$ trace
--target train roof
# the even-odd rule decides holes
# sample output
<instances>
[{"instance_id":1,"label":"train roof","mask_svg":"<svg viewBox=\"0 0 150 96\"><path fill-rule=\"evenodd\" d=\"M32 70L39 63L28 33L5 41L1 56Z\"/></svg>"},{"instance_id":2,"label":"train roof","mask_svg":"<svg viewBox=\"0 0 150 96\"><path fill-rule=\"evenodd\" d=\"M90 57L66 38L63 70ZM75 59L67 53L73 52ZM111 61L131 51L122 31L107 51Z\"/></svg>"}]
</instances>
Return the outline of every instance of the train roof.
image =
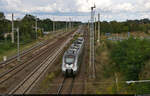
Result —
<instances>
[{"instance_id":1,"label":"train roof","mask_svg":"<svg viewBox=\"0 0 150 96\"><path fill-rule=\"evenodd\" d=\"M71 54L76 54L78 52L76 50L72 49L68 49L65 54L67 55L68 53L68 55Z\"/></svg>"},{"instance_id":2,"label":"train roof","mask_svg":"<svg viewBox=\"0 0 150 96\"><path fill-rule=\"evenodd\" d=\"M74 41L74 44L82 44L82 42L78 40Z\"/></svg>"},{"instance_id":3,"label":"train roof","mask_svg":"<svg viewBox=\"0 0 150 96\"><path fill-rule=\"evenodd\" d=\"M85 39L82 37L78 37L78 39L83 39L81 40Z\"/></svg>"}]
</instances>

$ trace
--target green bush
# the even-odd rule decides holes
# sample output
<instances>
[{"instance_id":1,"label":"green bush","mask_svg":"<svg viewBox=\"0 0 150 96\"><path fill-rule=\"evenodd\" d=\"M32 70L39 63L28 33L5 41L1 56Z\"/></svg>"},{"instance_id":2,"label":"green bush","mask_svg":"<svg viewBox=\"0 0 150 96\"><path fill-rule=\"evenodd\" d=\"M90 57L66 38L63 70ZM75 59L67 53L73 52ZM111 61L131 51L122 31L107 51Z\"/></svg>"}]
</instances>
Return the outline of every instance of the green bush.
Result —
<instances>
[{"instance_id":1,"label":"green bush","mask_svg":"<svg viewBox=\"0 0 150 96\"><path fill-rule=\"evenodd\" d=\"M12 42L6 42L8 43L4 43L0 44L0 54L1 54L6 51L16 48L16 45L11 43Z\"/></svg>"},{"instance_id":2,"label":"green bush","mask_svg":"<svg viewBox=\"0 0 150 96\"><path fill-rule=\"evenodd\" d=\"M147 40L133 39L135 38L132 38L132 37L127 40L125 40L121 42L117 42L113 47L111 51L111 57L114 65L113 66L115 67L115 71L118 71L122 73L126 80L138 80L138 76L145 64L144 62L150 58L150 53L149 55L150 49L150 42Z\"/></svg>"},{"instance_id":3,"label":"green bush","mask_svg":"<svg viewBox=\"0 0 150 96\"><path fill-rule=\"evenodd\" d=\"M128 85L128 92L130 92L136 94L149 94L150 92L150 83L148 82L144 82L142 83L133 83L130 85Z\"/></svg>"},{"instance_id":4,"label":"green bush","mask_svg":"<svg viewBox=\"0 0 150 96\"><path fill-rule=\"evenodd\" d=\"M115 43L109 40L106 40L105 42L108 49L111 50L113 48L114 44Z\"/></svg>"}]
</instances>

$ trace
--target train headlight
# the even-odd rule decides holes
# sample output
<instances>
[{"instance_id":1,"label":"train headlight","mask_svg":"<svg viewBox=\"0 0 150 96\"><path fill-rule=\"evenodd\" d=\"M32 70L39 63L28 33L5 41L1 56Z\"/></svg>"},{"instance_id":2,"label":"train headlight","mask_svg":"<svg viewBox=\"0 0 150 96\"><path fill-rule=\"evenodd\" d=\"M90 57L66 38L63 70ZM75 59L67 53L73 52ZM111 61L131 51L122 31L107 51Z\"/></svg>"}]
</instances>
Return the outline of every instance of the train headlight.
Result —
<instances>
[{"instance_id":1,"label":"train headlight","mask_svg":"<svg viewBox=\"0 0 150 96\"><path fill-rule=\"evenodd\" d=\"M65 64L65 68L71 68L75 67L74 64Z\"/></svg>"},{"instance_id":2,"label":"train headlight","mask_svg":"<svg viewBox=\"0 0 150 96\"><path fill-rule=\"evenodd\" d=\"M68 66L68 64L65 64L65 68L69 67Z\"/></svg>"},{"instance_id":3,"label":"train headlight","mask_svg":"<svg viewBox=\"0 0 150 96\"><path fill-rule=\"evenodd\" d=\"M74 68L75 66L75 64L71 64L70 67L70 68Z\"/></svg>"}]
</instances>

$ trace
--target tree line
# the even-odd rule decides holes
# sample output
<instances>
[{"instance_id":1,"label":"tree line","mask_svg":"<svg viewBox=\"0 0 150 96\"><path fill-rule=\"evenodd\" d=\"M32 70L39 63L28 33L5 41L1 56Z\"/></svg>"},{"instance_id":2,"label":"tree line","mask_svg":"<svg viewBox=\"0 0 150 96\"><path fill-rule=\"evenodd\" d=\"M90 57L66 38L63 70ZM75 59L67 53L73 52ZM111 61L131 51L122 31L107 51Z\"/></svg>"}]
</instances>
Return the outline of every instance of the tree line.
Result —
<instances>
[{"instance_id":1,"label":"tree line","mask_svg":"<svg viewBox=\"0 0 150 96\"><path fill-rule=\"evenodd\" d=\"M145 19L137 20L129 20L122 22L112 21L108 22L106 21L100 22L101 29L100 29L102 33L115 33L128 32L132 32L139 31L148 33L148 32L150 29L150 20L146 18ZM98 22L96 22L97 27L98 29Z\"/></svg>"},{"instance_id":2,"label":"tree line","mask_svg":"<svg viewBox=\"0 0 150 96\"><path fill-rule=\"evenodd\" d=\"M20 41L26 43L24 42L29 42L36 39L36 35L35 26L36 19L37 19L38 31L38 36L43 36L43 31L49 31L49 32L53 30L53 22L52 20L47 18L48 19L40 19L35 17L35 16L28 14L26 14L23 18L19 20L20 19L14 20L14 26L15 28L19 27L20 33ZM0 12L0 41L3 42L6 38L5 39L4 34L9 33L13 32L12 31L12 24L11 20L6 19L4 13L2 12ZM66 28L66 22L67 21L55 21L55 29L59 29ZM81 22L71 22L75 25L73 26L78 26ZM7 40L8 41L10 42L11 40L11 35L8 35ZM16 38L17 33L15 31L15 39L18 39ZM67 24L68 28L69 26L69 24Z\"/></svg>"}]
</instances>

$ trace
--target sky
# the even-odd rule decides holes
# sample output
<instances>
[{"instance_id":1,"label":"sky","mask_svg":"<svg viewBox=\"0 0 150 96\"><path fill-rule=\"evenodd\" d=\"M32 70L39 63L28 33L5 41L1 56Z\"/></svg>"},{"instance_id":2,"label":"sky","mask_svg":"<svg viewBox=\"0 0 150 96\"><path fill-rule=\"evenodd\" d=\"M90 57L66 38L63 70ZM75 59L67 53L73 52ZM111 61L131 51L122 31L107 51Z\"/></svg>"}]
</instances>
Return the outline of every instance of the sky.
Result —
<instances>
[{"instance_id":1,"label":"sky","mask_svg":"<svg viewBox=\"0 0 150 96\"><path fill-rule=\"evenodd\" d=\"M102 21L110 21L115 20L119 21L132 20L137 19L150 18L150 0L0 0L0 11L5 13L5 15L7 19L11 19L11 13L13 13L15 14L15 18L21 18L26 14L31 14L38 17L42 19L49 18L53 20L60 21L68 20L67 21L71 20L68 18L70 18L75 21L79 21L88 22L86 21L90 20L90 7L94 5L94 2L96 6L95 13L95 18L97 18L97 14L100 13L101 15L101 17L100 17Z\"/></svg>"}]
</instances>

